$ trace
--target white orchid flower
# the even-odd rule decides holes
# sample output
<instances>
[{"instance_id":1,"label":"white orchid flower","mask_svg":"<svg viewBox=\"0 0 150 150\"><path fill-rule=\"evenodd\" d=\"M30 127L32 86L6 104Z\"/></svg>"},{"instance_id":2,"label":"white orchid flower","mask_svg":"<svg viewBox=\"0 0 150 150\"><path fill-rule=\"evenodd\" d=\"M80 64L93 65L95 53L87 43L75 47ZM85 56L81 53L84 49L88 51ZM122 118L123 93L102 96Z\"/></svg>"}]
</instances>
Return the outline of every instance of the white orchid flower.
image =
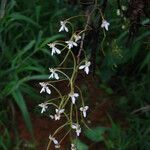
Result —
<instances>
[{"instance_id":1,"label":"white orchid flower","mask_svg":"<svg viewBox=\"0 0 150 150\"><path fill-rule=\"evenodd\" d=\"M81 132L81 128L79 124L75 123L72 124L72 129L75 129L76 131L77 136L79 136Z\"/></svg>"},{"instance_id":2,"label":"white orchid flower","mask_svg":"<svg viewBox=\"0 0 150 150\"><path fill-rule=\"evenodd\" d=\"M42 86L42 88L40 92L41 93L45 92L49 94L51 94L51 90L49 88L46 83L42 82L38 83Z\"/></svg>"},{"instance_id":3,"label":"white orchid flower","mask_svg":"<svg viewBox=\"0 0 150 150\"><path fill-rule=\"evenodd\" d=\"M57 149L61 148L60 147L60 144L56 144L55 147Z\"/></svg>"},{"instance_id":4,"label":"white orchid flower","mask_svg":"<svg viewBox=\"0 0 150 150\"><path fill-rule=\"evenodd\" d=\"M53 137L53 142L56 146L58 143L58 141L54 138Z\"/></svg>"},{"instance_id":5,"label":"white orchid flower","mask_svg":"<svg viewBox=\"0 0 150 150\"><path fill-rule=\"evenodd\" d=\"M76 150L76 145L72 143L71 144L71 150Z\"/></svg>"},{"instance_id":6,"label":"white orchid flower","mask_svg":"<svg viewBox=\"0 0 150 150\"><path fill-rule=\"evenodd\" d=\"M64 42L68 44L68 48L71 49L72 47L77 46L77 43L71 40Z\"/></svg>"},{"instance_id":7,"label":"white orchid flower","mask_svg":"<svg viewBox=\"0 0 150 150\"><path fill-rule=\"evenodd\" d=\"M56 114L55 114L54 118L56 119L54 120L60 120L61 114L64 113L64 109L55 109Z\"/></svg>"},{"instance_id":8,"label":"white orchid flower","mask_svg":"<svg viewBox=\"0 0 150 150\"><path fill-rule=\"evenodd\" d=\"M101 27L106 29L108 32L108 26L111 24L105 20L102 20L102 22Z\"/></svg>"},{"instance_id":9,"label":"white orchid flower","mask_svg":"<svg viewBox=\"0 0 150 150\"><path fill-rule=\"evenodd\" d=\"M60 145L58 141L54 138L53 137L53 142L55 146L56 149L59 149L60 147Z\"/></svg>"},{"instance_id":10,"label":"white orchid flower","mask_svg":"<svg viewBox=\"0 0 150 150\"><path fill-rule=\"evenodd\" d=\"M69 92L69 97L70 97L73 104L75 104L76 98L80 95L77 93L71 92L70 94Z\"/></svg>"},{"instance_id":11,"label":"white orchid flower","mask_svg":"<svg viewBox=\"0 0 150 150\"><path fill-rule=\"evenodd\" d=\"M81 107L80 110L83 114L84 117L86 118L87 115L86 112L89 108L89 106L83 106L85 107Z\"/></svg>"},{"instance_id":12,"label":"white orchid flower","mask_svg":"<svg viewBox=\"0 0 150 150\"><path fill-rule=\"evenodd\" d=\"M52 56L56 53L57 54L61 54L61 51L57 48L56 47L56 43L51 43L47 44L52 50L51 54Z\"/></svg>"},{"instance_id":13,"label":"white orchid flower","mask_svg":"<svg viewBox=\"0 0 150 150\"><path fill-rule=\"evenodd\" d=\"M89 67L91 64L91 62L90 61L86 61L85 64L86 65L82 65L78 68L81 69L85 69L83 70L87 73L85 74L89 74Z\"/></svg>"},{"instance_id":14,"label":"white orchid flower","mask_svg":"<svg viewBox=\"0 0 150 150\"><path fill-rule=\"evenodd\" d=\"M64 31L68 32L69 30L66 25L67 22L65 21L60 21L61 28L60 26L59 32Z\"/></svg>"},{"instance_id":15,"label":"white orchid flower","mask_svg":"<svg viewBox=\"0 0 150 150\"><path fill-rule=\"evenodd\" d=\"M38 106L42 108L41 113L45 112L47 108L48 108L47 103L42 103L38 105Z\"/></svg>"},{"instance_id":16,"label":"white orchid flower","mask_svg":"<svg viewBox=\"0 0 150 150\"><path fill-rule=\"evenodd\" d=\"M74 34L73 36L75 41L76 42L80 40L81 38L81 36L79 35Z\"/></svg>"},{"instance_id":17,"label":"white orchid flower","mask_svg":"<svg viewBox=\"0 0 150 150\"><path fill-rule=\"evenodd\" d=\"M56 70L51 68L49 68L50 73L51 71L51 76L50 74L49 78L55 78L57 81L59 78L58 73L56 73Z\"/></svg>"},{"instance_id":18,"label":"white orchid flower","mask_svg":"<svg viewBox=\"0 0 150 150\"><path fill-rule=\"evenodd\" d=\"M49 139L54 143L55 147L56 148L60 148L59 142L53 137L50 135L49 134Z\"/></svg>"}]
</instances>

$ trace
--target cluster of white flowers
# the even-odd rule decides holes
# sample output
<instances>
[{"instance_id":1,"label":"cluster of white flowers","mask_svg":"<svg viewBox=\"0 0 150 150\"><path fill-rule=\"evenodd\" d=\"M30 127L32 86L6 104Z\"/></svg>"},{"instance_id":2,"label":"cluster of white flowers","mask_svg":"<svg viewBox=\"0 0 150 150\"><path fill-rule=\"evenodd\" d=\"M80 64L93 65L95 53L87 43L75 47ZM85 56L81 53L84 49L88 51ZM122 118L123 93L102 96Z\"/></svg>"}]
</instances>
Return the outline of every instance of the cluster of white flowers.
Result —
<instances>
[{"instance_id":1,"label":"cluster of white flowers","mask_svg":"<svg viewBox=\"0 0 150 150\"><path fill-rule=\"evenodd\" d=\"M54 87L55 90L59 93L61 101L59 105L55 110L55 112L53 115L49 115L51 119L54 119L55 121L60 120L62 115L65 114L64 117L67 113L65 109L66 103L67 100L67 103L70 98L71 103L71 107L77 106L77 105L76 101L80 103L80 102L76 100L80 98L80 94L74 91L75 86L74 83L70 83L70 93L64 96L66 96L68 97L66 101L62 98L61 93L58 89L51 84L50 83L51 81L47 82L42 82L38 83L40 84L42 88L40 92L40 93L47 92L45 93L50 94L52 93L49 87L49 86ZM70 39L70 40L63 42L65 43L64 48L64 49L68 49L67 55L69 51L70 52L73 47L77 47L79 43L82 38L80 34L82 33L75 34L77 33L74 33ZM60 71L60 67L59 69L55 68L49 68L50 73L49 78L50 79L56 79L55 82L57 82L61 80L60 77L63 78L60 74L65 75L69 80L70 78L69 82L75 82L70 79L73 79L73 77L69 78L64 72ZM73 67L74 71L72 72L76 72L79 70L84 70L84 72L88 75L90 71L90 67L91 63L86 57L81 63L77 64L75 63L76 66ZM74 118L72 116L68 117L71 118L71 119L68 124L70 125L71 129L75 130L77 138L80 135L81 131L81 127L77 118L76 123L71 123L74 122ZM62 52L60 48L59 50L59 46L63 44L61 44L57 42L53 42L53 43L46 44L51 48L51 54L52 56L55 54L61 54ZM87 112L89 108L89 106L84 105L84 103L82 100L82 107L79 108L79 110L84 119L85 118L87 117ZM60 21L61 28L60 26L59 32L66 31L64 32L69 32L69 29L67 25L70 22L66 21ZM37 106L41 107L41 113L44 113L48 109L48 105L52 104L47 101L46 103L42 103ZM50 141L54 143L55 147L56 148L60 148L60 143L54 137L50 135L49 137ZM110 24L105 20L103 18L102 22L101 27L108 31L108 28ZM76 150L76 145L72 143L71 146L71 150ZM72 112L69 112L70 115L72 115ZM74 73L71 75L73 76L75 74ZM53 105L56 106L56 104ZM72 109L71 109L72 111L74 110Z\"/></svg>"}]
</instances>

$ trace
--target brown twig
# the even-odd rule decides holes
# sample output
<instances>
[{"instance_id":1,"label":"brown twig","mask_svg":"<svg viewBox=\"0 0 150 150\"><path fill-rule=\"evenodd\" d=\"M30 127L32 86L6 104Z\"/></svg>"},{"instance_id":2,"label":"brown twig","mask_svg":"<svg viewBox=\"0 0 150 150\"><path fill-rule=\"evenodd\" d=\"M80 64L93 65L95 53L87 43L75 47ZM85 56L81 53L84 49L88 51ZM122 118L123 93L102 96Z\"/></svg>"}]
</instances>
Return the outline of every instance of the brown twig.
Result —
<instances>
[{"instance_id":1,"label":"brown twig","mask_svg":"<svg viewBox=\"0 0 150 150\"><path fill-rule=\"evenodd\" d=\"M81 53L83 50L84 42L85 36L85 32L82 34L81 42L80 43L80 47L77 57L77 64L79 64ZM90 23L91 17L89 9L88 8L86 12L87 18L87 20L84 31L86 31L88 30L88 27Z\"/></svg>"}]
</instances>

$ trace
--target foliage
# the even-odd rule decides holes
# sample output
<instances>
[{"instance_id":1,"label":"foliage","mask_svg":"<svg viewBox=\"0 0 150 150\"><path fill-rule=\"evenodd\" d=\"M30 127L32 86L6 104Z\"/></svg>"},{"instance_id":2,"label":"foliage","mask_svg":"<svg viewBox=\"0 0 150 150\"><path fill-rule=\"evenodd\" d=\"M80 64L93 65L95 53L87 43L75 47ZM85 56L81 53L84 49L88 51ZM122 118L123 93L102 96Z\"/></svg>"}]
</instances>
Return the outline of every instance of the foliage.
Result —
<instances>
[{"instance_id":1,"label":"foliage","mask_svg":"<svg viewBox=\"0 0 150 150\"><path fill-rule=\"evenodd\" d=\"M52 41L62 37L62 35L58 34L51 36L51 21L55 14L55 18L58 11L62 11L58 8L56 3L43 2L43 7L38 3L35 1L29 2L31 1L10 0L4 8L5 14L1 17L0 30L0 63L1 61L0 68L0 98L1 112L5 111L7 104L9 108L9 101L13 101L13 105L16 103L21 111L27 127L31 134L33 132L29 114L28 109L26 103L26 98L29 97L36 104L41 98L36 90L31 85L36 84L35 80L42 80L47 78L47 73L45 68L52 64L56 64L57 60L56 58L52 58L49 51L45 46L45 44ZM46 15L50 17L45 20ZM47 8L48 4L52 9ZM0 5L4 5L2 3L6 1L2 1ZM7 134L9 134L7 128L6 126ZM1 141L0 145L4 145ZM6 120L5 125L8 125ZM48 56L51 59L47 59ZM52 13L57 12L54 14ZM62 10L63 13L63 7Z\"/></svg>"}]
</instances>

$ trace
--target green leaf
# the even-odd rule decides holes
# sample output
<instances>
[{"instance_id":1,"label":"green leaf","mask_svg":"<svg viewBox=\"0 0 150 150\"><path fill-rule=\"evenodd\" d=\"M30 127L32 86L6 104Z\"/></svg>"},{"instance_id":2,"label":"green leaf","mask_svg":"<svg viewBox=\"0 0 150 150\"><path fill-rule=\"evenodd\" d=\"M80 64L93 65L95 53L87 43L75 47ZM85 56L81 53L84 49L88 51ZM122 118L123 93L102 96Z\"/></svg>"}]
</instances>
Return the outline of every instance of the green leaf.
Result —
<instances>
[{"instance_id":1,"label":"green leaf","mask_svg":"<svg viewBox=\"0 0 150 150\"><path fill-rule=\"evenodd\" d=\"M12 66L15 66L15 64L18 64L19 63L18 60L20 60L21 62L24 61L21 59L21 57L23 57L23 55L34 46L35 43L35 40L34 40L30 42L18 53L17 54L12 62ZM20 58L20 59L19 58ZM25 58L24 59L25 59Z\"/></svg>"},{"instance_id":2,"label":"green leaf","mask_svg":"<svg viewBox=\"0 0 150 150\"><path fill-rule=\"evenodd\" d=\"M45 45L56 40L60 38L63 38L65 36L61 34L56 34L58 35L55 35L51 37L45 39L40 46L40 48L47 46Z\"/></svg>"},{"instance_id":3,"label":"green leaf","mask_svg":"<svg viewBox=\"0 0 150 150\"><path fill-rule=\"evenodd\" d=\"M84 130L86 131L84 132L86 136L87 137L91 140L95 142L103 141L103 135L106 130L109 130L107 128L101 127L97 127L91 130L87 129L88 130Z\"/></svg>"},{"instance_id":4,"label":"green leaf","mask_svg":"<svg viewBox=\"0 0 150 150\"><path fill-rule=\"evenodd\" d=\"M145 58L141 65L140 70L142 70L146 65L150 64L150 53L148 53Z\"/></svg>"},{"instance_id":5,"label":"green leaf","mask_svg":"<svg viewBox=\"0 0 150 150\"><path fill-rule=\"evenodd\" d=\"M88 150L88 146L79 140L76 140L75 143L77 143L77 150Z\"/></svg>"},{"instance_id":6,"label":"green leaf","mask_svg":"<svg viewBox=\"0 0 150 150\"><path fill-rule=\"evenodd\" d=\"M32 125L31 122L29 114L27 108L25 101L22 95L20 90L18 89L14 91L13 90L12 95L15 101L20 109L24 119L26 125L30 133L33 135Z\"/></svg>"},{"instance_id":7,"label":"green leaf","mask_svg":"<svg viewBox=\"0 0 150 150\"><path fill-rule=\"evenodd\" d=\"M39 24L38 24L34 21L31 19L29 19L31 18L18 13L14 13L9 16L13 19L12 20L26 21L24 22L29 23L33 25L38 28L40 28Z\"/></svg>"}]
</instances>

